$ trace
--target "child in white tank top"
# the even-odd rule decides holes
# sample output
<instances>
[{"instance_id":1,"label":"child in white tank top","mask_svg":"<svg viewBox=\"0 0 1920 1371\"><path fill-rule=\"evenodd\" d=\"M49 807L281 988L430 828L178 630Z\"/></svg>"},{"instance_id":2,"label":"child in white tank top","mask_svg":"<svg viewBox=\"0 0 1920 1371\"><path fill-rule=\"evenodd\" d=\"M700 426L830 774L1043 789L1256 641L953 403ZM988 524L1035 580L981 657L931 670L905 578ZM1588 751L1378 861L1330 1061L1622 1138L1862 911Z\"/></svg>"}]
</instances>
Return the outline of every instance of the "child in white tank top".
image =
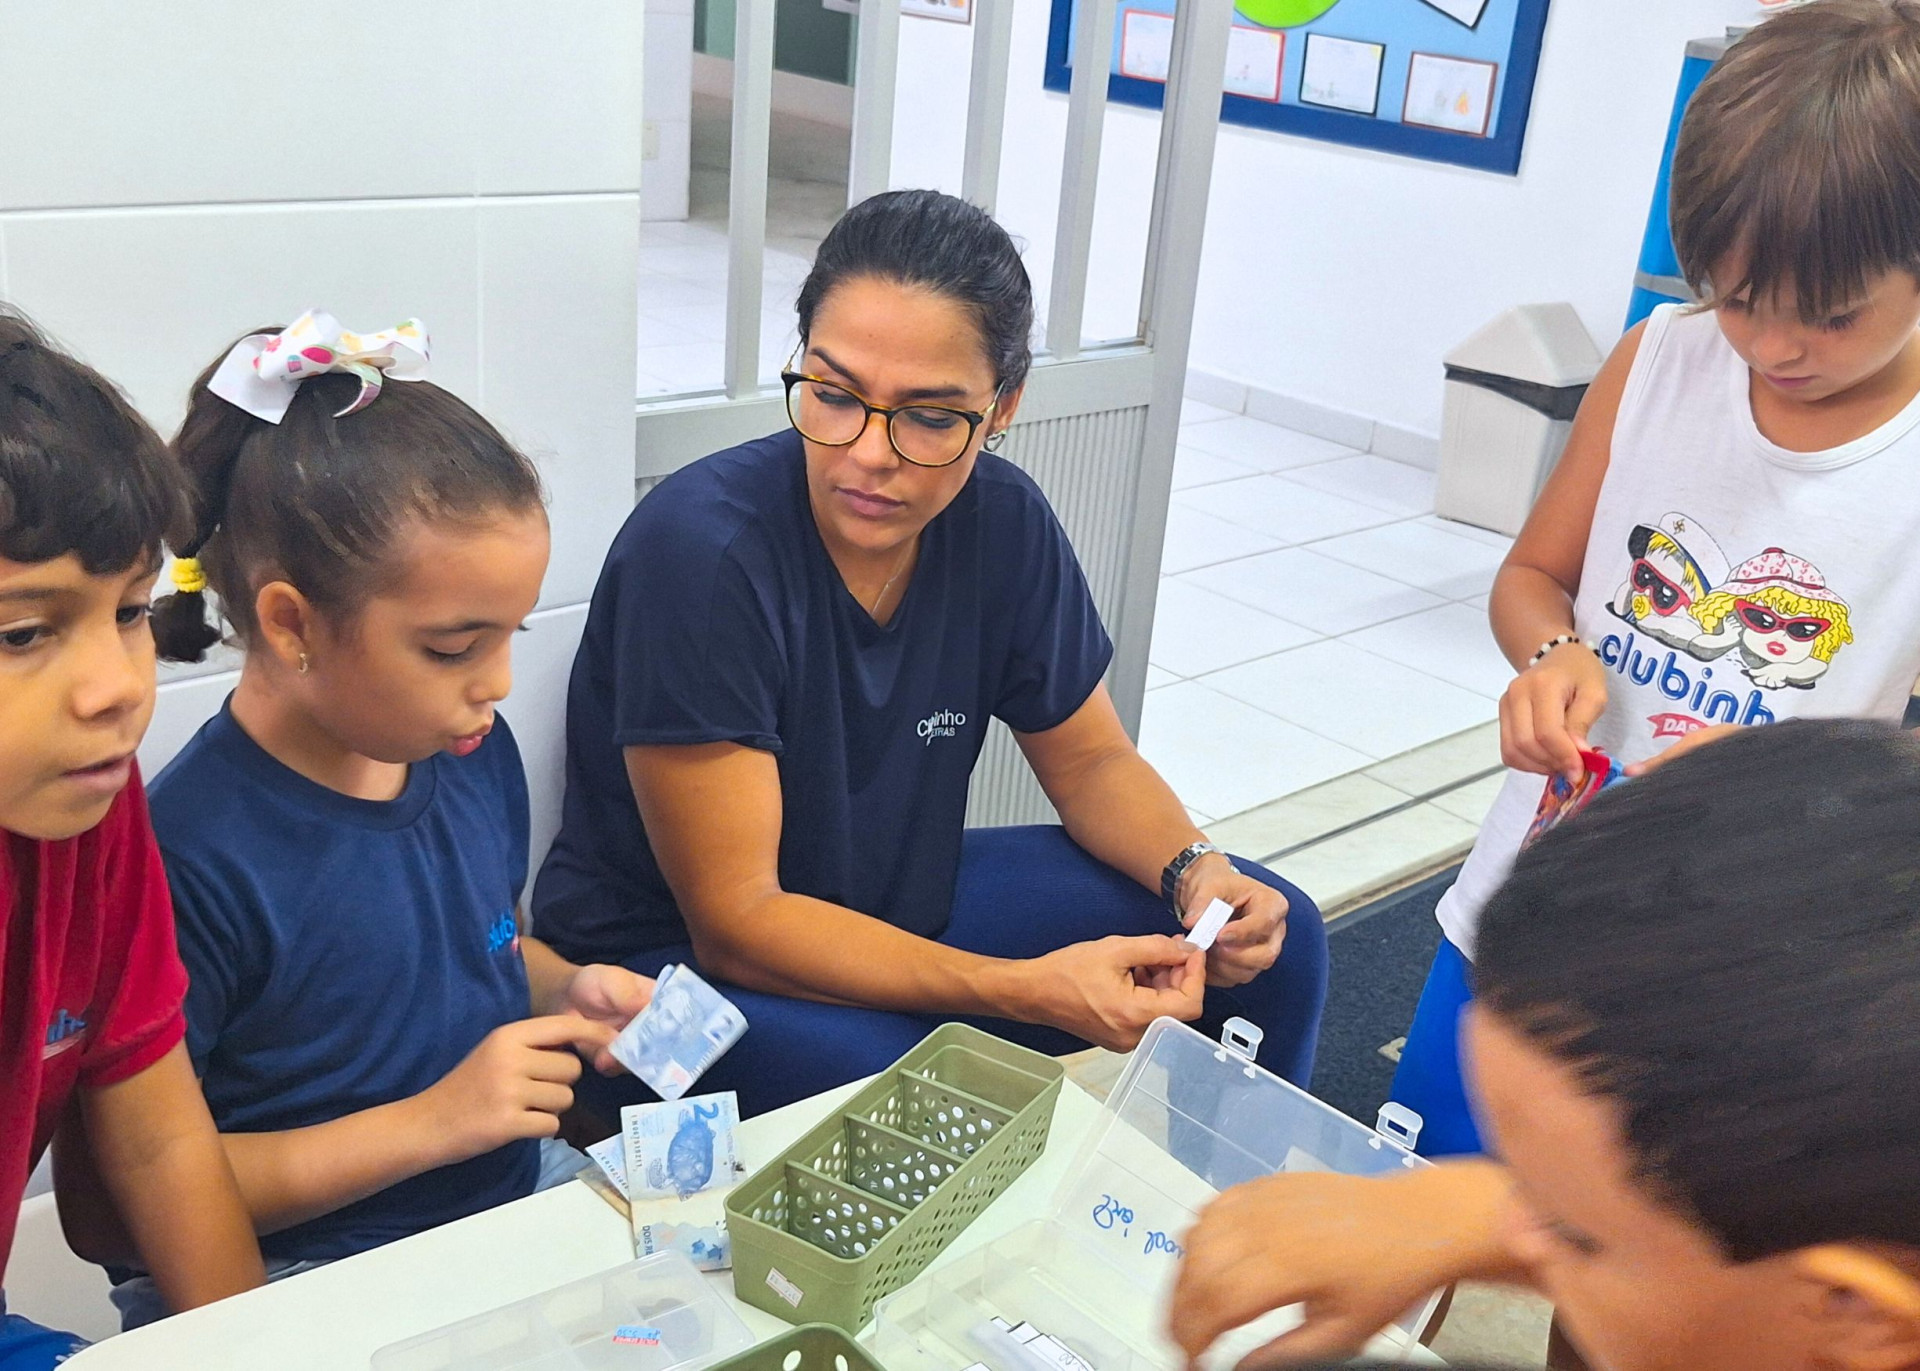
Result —
<instances>
[{"instance_id":1,"label":"child in white tank top","mask_svg":"<svg viewBox=\"0 0 1920 1371\"><path fill-rule=\"evenodd\" d=\"M1807 716L1901 717L1920 669L1920 145L1909 131L1920 119L1920 3L1909 0L1824 0L1767 22L1737 44L1701 86L1684 121L1672 171L1672 223L1679 260L1706 308L1664 307L1622 340L1588 391L1564 455L1496 579L1489 608L1496 639L1519 673L1500 704L1503 758L1511 770L1459 878L1437 909L1445 938L1404 1050L1393 1097L1424 1115L1423 1153L1479 1150L1459 1078L1455 1040L1480 909L1509 871L1549 775L1579 776L1581 748L1595 746L1637 771L1730 729ZM1702 803L1765 803L1768 797L1702 796ZM1621 872L1622 880L1658 878L1658 872Z\"/></svg>"}]
</instances>

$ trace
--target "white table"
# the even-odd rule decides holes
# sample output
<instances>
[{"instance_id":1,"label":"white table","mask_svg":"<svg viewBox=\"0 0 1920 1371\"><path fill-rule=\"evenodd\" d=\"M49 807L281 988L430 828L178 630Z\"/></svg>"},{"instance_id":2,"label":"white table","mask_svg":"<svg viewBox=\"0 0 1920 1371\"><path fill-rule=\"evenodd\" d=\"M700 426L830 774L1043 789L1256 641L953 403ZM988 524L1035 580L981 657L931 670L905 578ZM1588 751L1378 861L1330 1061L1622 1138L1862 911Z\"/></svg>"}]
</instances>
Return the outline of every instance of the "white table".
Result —
<instances>
[{"instance_id":1,"label":"white table","mask_svg":"<svg viewBox=\"0 0 1920 1371\"><path fill-rule=\"evenodd\" d=\"M634 1260L630 1224L583 1184L569 1184L97 1344L68 1363L84 1371L155 1371L160 1368L363 1371L374 1351L393 1342L484 1312ZM970 1252L1047 1211L1053 1193L1103 1111L1092 1097L1068 1080L1062 1088L1047 1151L935 1260L935 1267ZM865 1084L857 1082L742 1123L739 1136L745 1163L754 1170L779 1154ZM707 1277L759 1339L773 1338L789 1326L772 1315L734 1301L731 1272ZM1413 1355L1418 1364L1444 1365L1422 1348Z\"/></svg>"}]
</instances>

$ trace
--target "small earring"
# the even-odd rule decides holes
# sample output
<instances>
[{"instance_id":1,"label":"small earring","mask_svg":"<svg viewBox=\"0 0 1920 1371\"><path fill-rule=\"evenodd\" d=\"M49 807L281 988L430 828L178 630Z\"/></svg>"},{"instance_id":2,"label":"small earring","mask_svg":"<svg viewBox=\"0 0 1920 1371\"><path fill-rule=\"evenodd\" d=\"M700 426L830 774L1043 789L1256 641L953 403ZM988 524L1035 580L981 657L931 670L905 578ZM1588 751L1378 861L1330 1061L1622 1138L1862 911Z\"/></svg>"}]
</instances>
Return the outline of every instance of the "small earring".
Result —
<instances>
[{"instance_id":1,"label":"small earring","mask_svg":"<svg viewBox=\"0 0 1920 1371\"><path fill-rule=\"evenodd\" d=\"M303 652L299 654L298 665L298 674L303 675L308 674L309 668L309 662L308 655Z\"/></svg>"},{"instance_id":2,"label":"small earring","mask_svg":"<svg viewBox=\"0 0 1920 1371\"><path fill-rule=\"evenodd\" d=\"M1003 444L1007 432L1004 428L989 435L984 444L985 450L997 453Z\"/></svg>"}]
</instances>

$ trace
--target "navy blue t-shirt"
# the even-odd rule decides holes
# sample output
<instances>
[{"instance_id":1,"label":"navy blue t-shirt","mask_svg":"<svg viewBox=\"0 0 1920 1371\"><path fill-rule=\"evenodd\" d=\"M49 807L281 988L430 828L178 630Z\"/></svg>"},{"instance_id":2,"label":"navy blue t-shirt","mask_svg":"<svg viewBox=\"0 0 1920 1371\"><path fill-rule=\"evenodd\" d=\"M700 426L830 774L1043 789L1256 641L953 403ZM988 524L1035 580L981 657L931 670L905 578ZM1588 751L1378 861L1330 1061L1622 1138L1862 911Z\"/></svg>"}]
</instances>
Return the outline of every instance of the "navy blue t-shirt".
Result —
<instances>
[{"instance_id":1,"label":"navy blue t-shirt","mask_svg":"<svg viewBox=\"0 0 1920 1371\"><path fill-rule=\"evenodd\" d=\"M890 623L881 627L851 595L829 557L810 511L801 438L791 430L704 458L669 477L639 504L614 542L595 592L569 687L564 824L534 887L534 930L569 958L608 961L687 941L684 923L645 836L621 754L630 745L736 742L776 755L784 810L777 871L784 890L840 904L924 936L938 936L950 916L969 782L990 715L1025 733L1063 724L1095 691L1113 651L1068 538L1033 480L1005 460L984 452L959 496L925 528L912 578Z\"/></svg>"},{"instance_id":2,"label":"navy blue t-shirt","mask_svg":"<svg viewBox=\"0 0 1920 1371\"><path fill-rule=\"evenodd\" d=\"M514 919L530 844L527 790L517 746L503 719L470 757L440 754L411 767L403 794L388 803L350 798L305 779L260 749L223 706L149 786L153 823L173 895L181 955L189 974L187 1045L217 1127L228 1133L279 1131L308 1126L416 1095L447 1075L491 1030L530 1015L530 995ZM351 1255L531 1193L538 1173L538 1142L527 1140L405 1180L351 1205L260 1240L269 1258L318 1259Z\"/></svg>"}]
</instances>

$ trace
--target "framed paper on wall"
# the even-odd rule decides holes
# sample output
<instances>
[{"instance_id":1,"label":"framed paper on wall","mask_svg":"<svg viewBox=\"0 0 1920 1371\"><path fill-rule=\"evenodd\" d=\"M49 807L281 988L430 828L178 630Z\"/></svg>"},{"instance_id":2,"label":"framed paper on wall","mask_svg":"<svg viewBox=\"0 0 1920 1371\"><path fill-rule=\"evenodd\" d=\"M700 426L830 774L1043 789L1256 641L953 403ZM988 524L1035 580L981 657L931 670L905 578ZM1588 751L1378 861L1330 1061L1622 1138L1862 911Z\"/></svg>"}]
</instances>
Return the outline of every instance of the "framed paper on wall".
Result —
<instances>
[{"instance_id":1,"label":"framed paper on wall","mask_svg":"<svg viewBox=\"0 0 1920 1371\"><path fill-rule=\"evenodd\" d=\"M1236 24L1230 33L1225 88L1232 95L1274 103L1281 99L1281 83L1285 52L1285 34ZM1172 15L1129 7L1120 13L1119 72L1127 78L1165 84L1170 67L1173 24Z\"/></svg>"},{"instance_id":2,"label":"framed paper on wall","mask_svg":"<svg viewBox=\"0 0 1920 1371\"><path fill-rule=\"evenodd\" d=\"M1222 118L1229 123L1506 174L1519 169L1550 0L1236 0L1235 27L1230 37ZM1050 0L1052 11L1044 83L1060 93L1070 88L1074 30L1081 5L1101 3L1117 7L1108 92L1112 101L1159 109L1164 100L1176 0Z\"/></svg>"},{"instance_id":3,"label":"framed paper on wall","mask_svg":"<svg viewBox=\"0 0 1920 1371\"><path fill-rule=\"evenodd\" d=\"M1372 116L1378 111L1381 76L1386 50L1384 45L1316 33L1308 33L1299 94L1301 103Z\"/></svg>"},{"instance_id":4,"label":"framed paper on wall","mask_svg":"<svg viewBox=\"0 0 1920 1371\"><path fill-rule=\"evenodd\" d=\"M1492 100L1499 70L1495 64L1417 52L1411 56L1402 122L1484 138L1492 115Z\"/></svg>"}]
</instances>

